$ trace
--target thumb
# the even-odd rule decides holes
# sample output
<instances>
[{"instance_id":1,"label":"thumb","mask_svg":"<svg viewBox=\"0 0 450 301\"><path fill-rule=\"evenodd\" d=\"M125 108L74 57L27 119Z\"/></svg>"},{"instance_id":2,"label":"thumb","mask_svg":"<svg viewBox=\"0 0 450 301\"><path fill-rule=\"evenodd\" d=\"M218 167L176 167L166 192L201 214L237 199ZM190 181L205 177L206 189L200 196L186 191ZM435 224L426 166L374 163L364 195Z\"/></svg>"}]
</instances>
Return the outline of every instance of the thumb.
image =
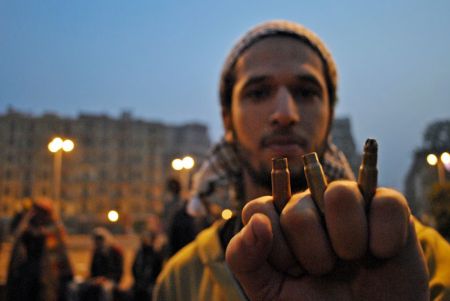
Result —
<instances>
[{"instance_id":1,"label":"thumb","mask_svg":"<svg viewBox=\"0 0 450 301\"><path fill-rule=\"evenodd\" d=\"M267 284L272 282L273 277L277 277L277 273L268 263L268 258L272 248L273 237L271 224L268 217L259 213L255 213L250 219L246 226L237 234L233 237L228 246L226 252L226 260L233 273L238 280L251 300L256 299L267 289Z\"/></svg>"}]
</instances>

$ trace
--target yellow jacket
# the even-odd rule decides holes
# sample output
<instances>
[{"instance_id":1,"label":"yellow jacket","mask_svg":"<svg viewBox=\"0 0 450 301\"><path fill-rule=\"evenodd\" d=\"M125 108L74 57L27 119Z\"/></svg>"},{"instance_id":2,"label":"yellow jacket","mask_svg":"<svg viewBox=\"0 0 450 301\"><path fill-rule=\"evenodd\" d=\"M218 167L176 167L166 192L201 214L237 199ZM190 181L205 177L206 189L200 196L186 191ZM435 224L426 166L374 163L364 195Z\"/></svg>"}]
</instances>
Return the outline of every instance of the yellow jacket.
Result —
<instances>
[{"instance_id":1,"label":"yellow jacket","mask_svg":"<svg viewBox=\"0 0 450 301\"><path fill-rule=\"evenodd\" d=\"M159 276L154 292L154 300L161 301L170 301L174 300L185 301L198 301L247 300L239 285L226 264L218 233L221 223L217 222L209 228L200 233L194 241L181 250L169 260L164 269ZM441 301L450 299L450 246L434 229L424 226L415 220L416 231L425 255L430 275L429 281L431 300Z\"/></svg>"},{"instance_id":2,"label":"yellow jacket","mask_svg":"<svg viewBox=\"0 0 450 301\"><path fill-rule=\"evenodd\" d=\"M450 244L432 228L424 226L419 221L415 220L416 233L422 247L423 252L425 256L429 274L430 300L441 301L450 301Z\"/></svg>"}]
</instances>

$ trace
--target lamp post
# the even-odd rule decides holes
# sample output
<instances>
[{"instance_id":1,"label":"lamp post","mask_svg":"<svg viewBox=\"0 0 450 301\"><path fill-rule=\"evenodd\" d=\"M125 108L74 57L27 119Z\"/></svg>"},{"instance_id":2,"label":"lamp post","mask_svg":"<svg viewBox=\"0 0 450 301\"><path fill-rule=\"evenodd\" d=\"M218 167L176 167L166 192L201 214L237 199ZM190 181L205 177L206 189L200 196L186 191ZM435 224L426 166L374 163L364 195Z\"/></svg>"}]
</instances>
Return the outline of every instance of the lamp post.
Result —
<instances>
[{"instance_id":1,"label":"lamp post","mask_svg":"<svg viewBox=\"0 0 450 301\"><path fill-rule=\"evenodd\" d=\"M445 168L450 165L450 155L448 152L444 152L438 157L437 155L433 154L428 154L427 157L427 163L432 166L436 166L437 168L438 176L438 180L440 185L444 185L446 181Z\"/></svg>"},{"instance_id":2,"label":"lamp post","mask_svg":"<svg viewBox=\"0 0 450 301\"><path fill-rule=\"evenodd\" d=\"M108 220L113 223L117 222L119 219L119 215L118 211L114 210L110 210L107 215Z\"/></svg>"},{"instance_id":3,"label":"lamp post","mask_svg":"<svg viewBox=\"0 0 450 301\"><path fill-rule=\"evenodd\" d=\"M62 152L69 152L73 150L74 144L72 140L68 139L63 140L61 137L56 137L48 144L48 148L50 152L54 153L54 158L53 171L54 173L53 178L54 182L53 189L53 196L56 211L59 212L60 210L61 180L62 156Z\"/></svg>"},{"instance_id":4,"label":"lamp post","mask_svg":"<svg viewBox=\"0 0 450 301\"><path fill-rule=\"evenodd\" d=\"M171 164L173 169L176 171L180 171L181 175L182 189L185 193L188 191L190 171L195 165L195 160L190 156L185 156L183 159L177 158L173 160Z\"/></svg>"}]
</instances>

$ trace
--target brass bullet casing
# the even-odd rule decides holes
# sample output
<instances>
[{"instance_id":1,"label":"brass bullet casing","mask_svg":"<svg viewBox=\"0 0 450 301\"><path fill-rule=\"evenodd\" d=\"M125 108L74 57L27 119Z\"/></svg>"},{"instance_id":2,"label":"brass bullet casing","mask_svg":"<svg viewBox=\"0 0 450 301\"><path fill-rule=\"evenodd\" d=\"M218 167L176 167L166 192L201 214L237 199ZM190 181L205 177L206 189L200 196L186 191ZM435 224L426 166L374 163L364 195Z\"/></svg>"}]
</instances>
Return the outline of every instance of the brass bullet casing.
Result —
<instances>
[{"instance_id":1,"label":"brass bullet casing","mask_svg":"<svg viewBox=\"0 0 450 301\"><path fill-rule=\"evenodd\" d=\"M280 157L278 158L272 158L272 169L271 173L272 187L272 193L274 205L279 214L280 214L284 207L289 200L291 196L290 173L288 167L288 163L287 158Z\"/></svg>"},{"instance_id":2,"label":"brass bullet casing","mask_svg":"<svg viewBox=\"0 0 450 301\"><path fill-rule=\"evenodd\" d=\"M312 198L318 208L323 215L324 212L324 193L326 189L327 185L327 181L321 165L318 159L317 153L313 152L303 156L304 166L304 170L308 186L310 190Z\"/></svg>"},{"instance_id":3,"label":"brass bullet casing","mask_svg":"<svg viewBox=\"0 0 450 301\"><path fill-rule=\"evenodd\" d=\"M378 145L376 139L367 139L365 143L364 148L362 162L360 166L358 177L358 185L360 190L363 195L365 202L366 209L369 205L376 191L377 185L377 178L378 174L377 165L377 161Z\"/></svg>"}]
</instances>

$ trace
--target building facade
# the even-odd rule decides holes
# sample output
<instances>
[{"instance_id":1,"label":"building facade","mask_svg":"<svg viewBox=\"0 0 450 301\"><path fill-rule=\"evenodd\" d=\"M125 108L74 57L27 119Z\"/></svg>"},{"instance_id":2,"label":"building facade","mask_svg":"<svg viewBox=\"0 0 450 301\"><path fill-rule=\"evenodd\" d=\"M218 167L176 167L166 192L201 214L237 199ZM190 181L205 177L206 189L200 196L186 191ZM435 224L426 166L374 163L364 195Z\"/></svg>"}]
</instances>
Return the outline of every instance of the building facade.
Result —
<instances>
[{"instance_id":1,"label":"building facade","mask_svg":"<svg viewBox=\"0 0 450 301\"><path fill-rule=\"evenodd\" d=\"M198 165L204 159L210 146L208 130L205 125L193 123L177 126L134 119L130 113L125 112L117 119L102 115L81 114L76 118L65 118L50 114L34 116L10 110L0 117L0 216L12 216L23 200L44 197L52 198L54 191L54 155L46 147L53 137L59 136L73 140L76 146L72 152L62 153L61 184L61 214L66 218L85 216L104 218L109 210L117 210L124 216L138 218L152 212L159 214L163 207L162 201L166 179L181 176L171 168L171 162L175 157L192 156Z\"/></svg>"}]
</instances>

